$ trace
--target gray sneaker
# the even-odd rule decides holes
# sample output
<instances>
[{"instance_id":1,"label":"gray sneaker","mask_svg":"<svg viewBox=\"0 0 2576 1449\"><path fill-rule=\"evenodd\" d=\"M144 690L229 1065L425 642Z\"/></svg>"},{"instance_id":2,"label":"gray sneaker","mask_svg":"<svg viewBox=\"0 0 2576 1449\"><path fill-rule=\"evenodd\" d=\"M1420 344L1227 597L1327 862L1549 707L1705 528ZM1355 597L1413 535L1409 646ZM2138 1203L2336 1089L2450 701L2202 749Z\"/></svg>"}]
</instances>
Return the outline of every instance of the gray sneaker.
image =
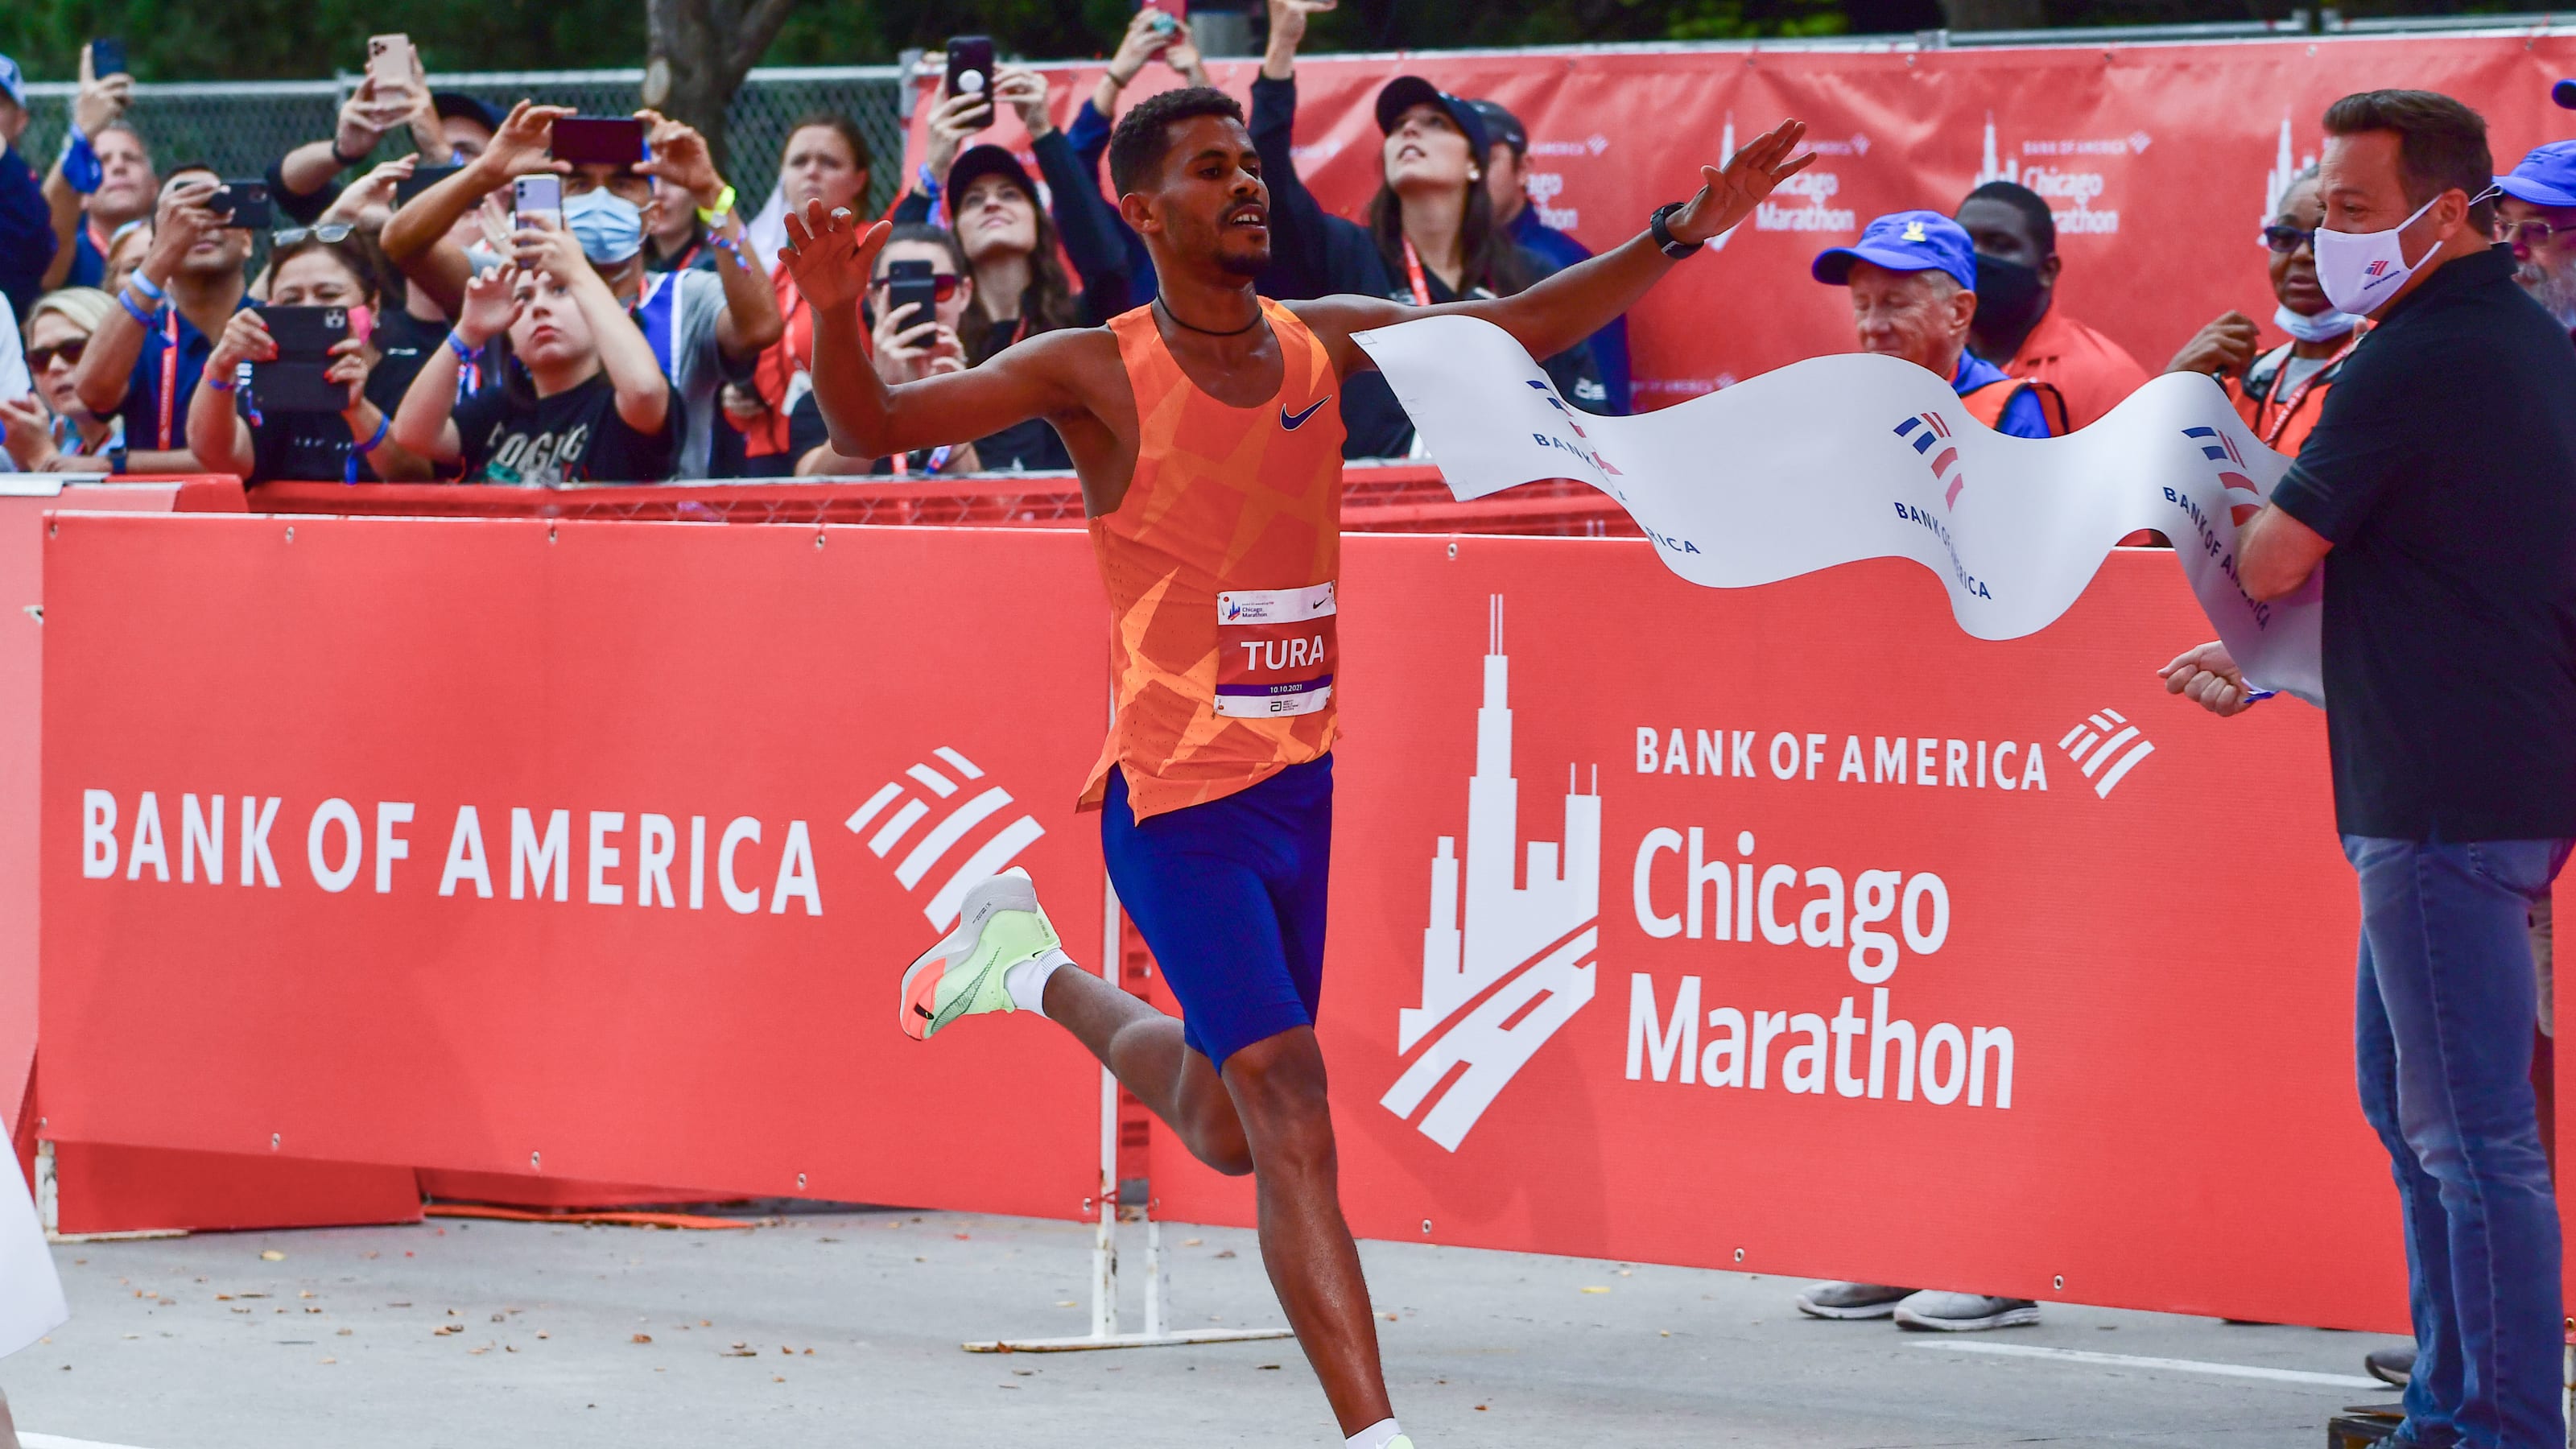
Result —
<instances>
[{"instance_id":1,"label":"gray sneaker","mask_svg":"<svg viewBox=\"0 0 2576 1449\"><path fill-rule=\"evenodd\" d=\"M2034 1301L1954 1292L1924 1291L1906 1299L1892 1309L1896 1324L1905 1329L1952 1332L1968 1332L2037 1324L2040 1308Z\"/></svg>"},{"instance_id":2,"label":"gray sneaker","mask_svg":"<svg viewBox=\"0 0 2576 1449\"><path fill-rule=\"evenodd\" d=\"M1828 1319L1871 1319L1888 1317L1899 1303L1914 1295L1916 1290L1904 1287L1850 1282L1827 1282L1818 1284L1801 1294L1796 1301L1797 1309L1811 1316Z\"/></svg>"}]
</instances>

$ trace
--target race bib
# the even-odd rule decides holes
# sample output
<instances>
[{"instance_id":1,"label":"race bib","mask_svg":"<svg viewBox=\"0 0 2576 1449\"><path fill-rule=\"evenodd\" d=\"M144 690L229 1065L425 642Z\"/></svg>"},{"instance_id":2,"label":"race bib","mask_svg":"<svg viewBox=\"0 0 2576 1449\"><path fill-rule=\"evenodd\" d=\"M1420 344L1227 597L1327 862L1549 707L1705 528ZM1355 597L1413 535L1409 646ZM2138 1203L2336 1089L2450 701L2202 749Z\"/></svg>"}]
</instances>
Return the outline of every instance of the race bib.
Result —
<instances>
[{"instance_id":1,"label":"race bib","mask_svg":"<svg viewBox=\"0 0 2576 1449\"><path fill-rule=\"evenodd\" d=\"M1322 709L1330 699L1337 657L1336 584L1330 581L1304 589L1224 592L1217 595L1220 661L1215 706L1220 716L1250 718L1305 715Z\"/></svg>"}]
</instances>

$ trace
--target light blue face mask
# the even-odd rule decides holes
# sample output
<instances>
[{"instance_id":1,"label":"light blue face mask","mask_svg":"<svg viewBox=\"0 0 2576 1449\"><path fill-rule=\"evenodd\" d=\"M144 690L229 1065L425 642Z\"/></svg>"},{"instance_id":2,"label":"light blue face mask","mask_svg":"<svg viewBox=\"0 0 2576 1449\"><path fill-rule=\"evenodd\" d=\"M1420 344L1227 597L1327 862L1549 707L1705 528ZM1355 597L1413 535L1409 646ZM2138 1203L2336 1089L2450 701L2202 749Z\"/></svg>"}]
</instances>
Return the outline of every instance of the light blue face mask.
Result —
<instances>
[{"instance_id":1,"label":"light blue face mask","mask_svg":"<svg viewBox=\"0 0 2576 1449\"><path fill-rule=\"evenodd\" d=\"M577 239L586 257L595 265L606 267L619 265L636 256L642 248L643 224L641 208L603 188L568 197L563 204L564 223Z\"/></svg>"}]
</instances>

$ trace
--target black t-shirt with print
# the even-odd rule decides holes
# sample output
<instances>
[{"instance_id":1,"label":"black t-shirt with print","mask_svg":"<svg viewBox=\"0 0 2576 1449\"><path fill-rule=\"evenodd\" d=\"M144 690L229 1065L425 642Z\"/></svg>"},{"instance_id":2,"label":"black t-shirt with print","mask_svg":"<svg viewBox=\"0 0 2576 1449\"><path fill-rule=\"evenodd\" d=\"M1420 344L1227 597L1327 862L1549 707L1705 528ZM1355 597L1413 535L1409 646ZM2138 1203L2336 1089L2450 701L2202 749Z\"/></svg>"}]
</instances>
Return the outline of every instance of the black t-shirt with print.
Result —
<instances>
[{"instance_id":1,"label":"black t-shirt with print","mask_svg":"<svg viewBox=\"0 0 2576 1449\"><path fill-rule=\"evenodd\" d=\"M356 442L344 417L336 412L267 412L251 428L254 450L252 483L276 480L347 482L347 462ZM378 336L380 355L365 384L364 395L390 421L423 362L417 350L402 354L382 347L382 334ZM377 481L369 456L360 456L356 481ZM236 403L240 410L256 404L255 386L247 403Z\"/></svg>"},{"instance_id":2,"label":"black t-shirt with print","mask_svg":"<svg viewBox=\"0 0 2576 1449\"><path fill-rule=\"evenodd\" d=\"M668 478L674 465L682 415L675 397L667 408L661 429L651 434L637 432L616 413L614 388L603 371L575 387L532 402L528 393L499 385L485 387L457 406L454 415L469 481L529 485L568 482L649 482Z\"/></svg>"}]
</instances>

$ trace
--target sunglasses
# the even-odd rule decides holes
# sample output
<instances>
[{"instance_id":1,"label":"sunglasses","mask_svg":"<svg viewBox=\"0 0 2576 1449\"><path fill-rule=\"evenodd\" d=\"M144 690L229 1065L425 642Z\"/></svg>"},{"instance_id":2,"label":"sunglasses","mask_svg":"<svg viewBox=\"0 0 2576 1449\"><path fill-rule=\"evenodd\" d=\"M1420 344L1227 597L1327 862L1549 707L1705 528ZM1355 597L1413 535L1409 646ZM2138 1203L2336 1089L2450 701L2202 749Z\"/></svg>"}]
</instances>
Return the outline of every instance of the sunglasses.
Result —
<instances>
[{"instance_id":1,"label":"sunglasses","mask_svg":"<svg viewBox=\"0 0 2576 1449\"><path fill-rule=\"evenodd\" d=\"M934 301L943 303L952 299L956 293L960 279L955 273L939 273L932 276ZM880 277L872 285L874 290L884 291L891 286L891 278Z\"/></svg>"},{"instance_id":2,"label":"sunglasses","mask_svg":"<svg viewBox=\"0 0 2576 1449\"><path fill-rule=\"evenodd\" d=\"M33 348L26 351L25 361L31 373L43 374L58 358L68 366L77 366L85 351L86 339L73 339L49 347Z\"/></svg>"},{"instance_id":3,"label":"sunglasses","mask_svg":"<svg viewBox=\"0 0 2576 1449\"><path fill-rule=\"evenodd\" d=\"M2303 246L2313 248L2315 230L2274 223L2261 228L2260 238L2263 244L2273 252L2286 255L2296 252Z\"/></svg>"},{"instance_id":4,"label":"sunglasses","mask_svg":"<svg viewBox=\"0 0 2576 1449\"><path fill-rule=\"evenodd\" d=\"M357 229L350 223L326 223L314 226L289 228L273 232L271 238L272 246L282 248L301 244L309 239L316 240L325 245L336 245L347 240Z\"/></svg>"}]
</instances>

